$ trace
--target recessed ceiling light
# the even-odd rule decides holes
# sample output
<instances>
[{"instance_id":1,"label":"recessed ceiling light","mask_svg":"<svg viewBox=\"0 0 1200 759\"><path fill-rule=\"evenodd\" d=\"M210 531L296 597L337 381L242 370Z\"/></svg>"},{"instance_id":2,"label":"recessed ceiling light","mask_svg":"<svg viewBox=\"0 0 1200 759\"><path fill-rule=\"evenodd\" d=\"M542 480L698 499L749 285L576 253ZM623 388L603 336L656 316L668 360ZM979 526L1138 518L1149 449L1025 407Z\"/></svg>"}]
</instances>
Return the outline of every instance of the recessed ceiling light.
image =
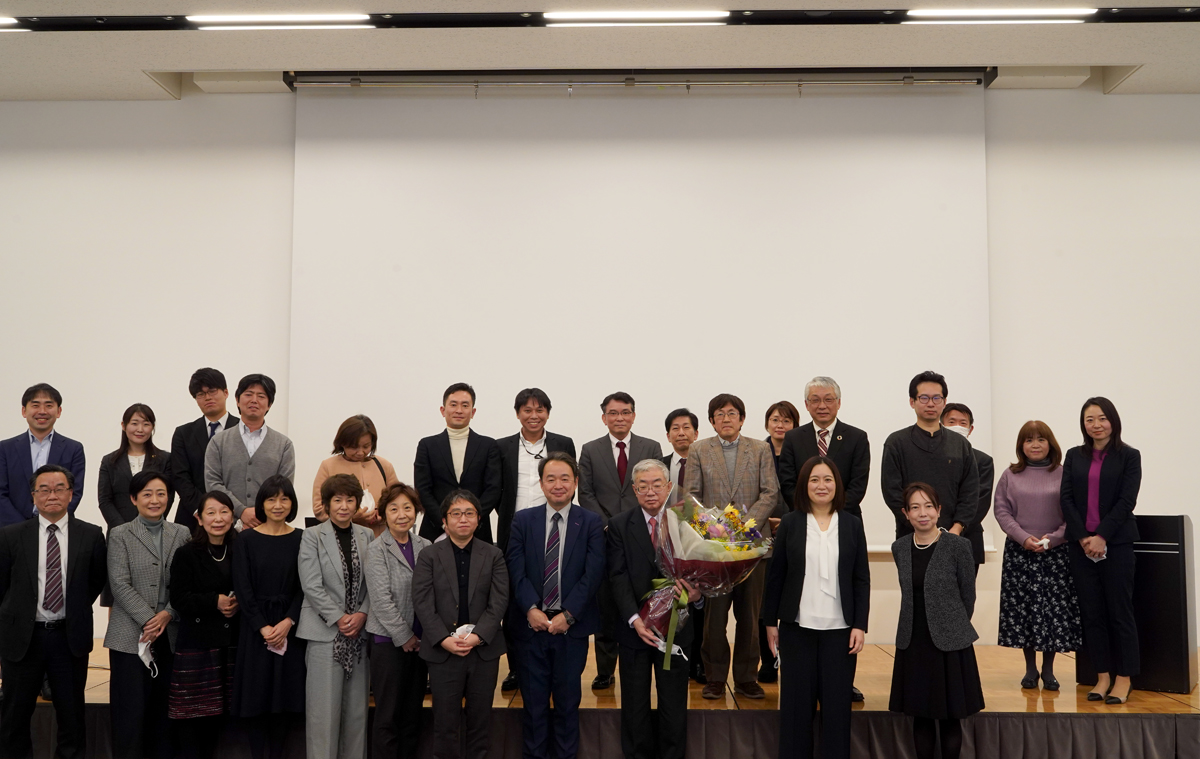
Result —
<instances>
[{"instance_id":1,"label":"recessed ceiling light","mask_svg":"<svg viewBox=\"0 0 1200 759\"><path fill-rule=\"evenodd\" d=\"M964 20L936 20L902 21L902 25L975 25L998 24L1079 24L1085 23L1082 19L1006 19L972 20L962 19Z\"/></svg>"},{"instance_id":2,"label":"recessed ceiling light","mask_svg":"<svg viewBox=\"0 0 1200 759\"><path fill-rule=\"evenodd\" d=\"M992 9L933 9L909 10L906 15L918 17L1043 17L1068 16L1082 16L1095 14L1098 10L1094 8L994 8Z\"/></svg>"},{"instance_id":3,"label":"recessed ceiling light","mask_svg":"<svg viewBox=\"0 0 1200 759\"><path fill-rule=\"evenodd\" d=\"M355 24L324 25L320 24L307 24L303 25L237 25L203 26L197 27L201 30L216 31L247 30L322 30L345 29L375 29L375 25Z\"/></svg>"},{"instance_id":4,"label":"recessed ceiling light","mask_svg":"<svg viewBox=\"0 0 1200 759\"><path fill-rule=\"evenodd\" d=\"M669 27L692 26L726 26L724 22L589 22L560 22L558 23L547 23L546 27L573 27L577 28L584 27Z\"/></svg>"},{"instance_id":5,"label":"recessed ceiling light","mask_svg":"<svg viewBox=\"0 0 1200 759\"><path fill-rule=\"evenodd\" d=\"M194 23L295 23L318 22L361 21L369 20L370 16L366 14L348 13L339 14L242 14L220 15L192 15L186 16L187 20Z\"/></svg>"},{"instance_id":6,"label":"recessed ceiling light","mask_svg":"<svg viewBox=\"0 0 1200 759\"><path fill-rule=\"evenodd\" d=\"M0 17L0 24L13 24L17 23L17 19L10 17Z\"/></svg>"},{"instance_id":7,"label":"recessed ceiling light","mask_svg":"<svg viewBox=\"0 0 1200 759\"><path fill-rule=\"evenodd\" d=\"M728 18L730 11L694 11L652 10L650 11L597 11L591 12L581 11L548 12L543 14L545 19L561 21L582 21L591 20L595 21L622 20L636 21L653 20L690 20Z\"/></svg>"}]
</instances>

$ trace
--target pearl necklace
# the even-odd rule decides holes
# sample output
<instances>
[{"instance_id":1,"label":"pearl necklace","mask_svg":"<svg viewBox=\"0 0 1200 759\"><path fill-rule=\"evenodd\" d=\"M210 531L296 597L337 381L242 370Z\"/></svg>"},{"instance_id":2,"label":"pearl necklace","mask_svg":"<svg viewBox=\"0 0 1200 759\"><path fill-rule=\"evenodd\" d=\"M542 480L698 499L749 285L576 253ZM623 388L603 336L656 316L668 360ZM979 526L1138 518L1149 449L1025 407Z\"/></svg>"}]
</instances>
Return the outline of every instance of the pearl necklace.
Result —
<instances>
[{"instance_id":1,"label":"pearl necklace","mask_svg":"<svg viewBox=\"0 0 1200 759\"><path fill-rule=\"evenodd\" d=\"M212 547L210 544L209 550L210 556L215 562L219 563L224 561L227 555L228 551L228 545L223 546L224 550L220 559L216 558L212 551Z\"/></svg>"},{"instance_id":2,"label":"pearl necklace","mask_svg":"<svg viewBox=\"0 0 1200 759\"><path fill-rule=\"evenodd\" d=\"M915 531L913 535L913 541L914 547L918 550L926 550L936 544L941 533L941 528L939 528L938 536L924 546L917 542Z\"/></svg>"}]
</instances>

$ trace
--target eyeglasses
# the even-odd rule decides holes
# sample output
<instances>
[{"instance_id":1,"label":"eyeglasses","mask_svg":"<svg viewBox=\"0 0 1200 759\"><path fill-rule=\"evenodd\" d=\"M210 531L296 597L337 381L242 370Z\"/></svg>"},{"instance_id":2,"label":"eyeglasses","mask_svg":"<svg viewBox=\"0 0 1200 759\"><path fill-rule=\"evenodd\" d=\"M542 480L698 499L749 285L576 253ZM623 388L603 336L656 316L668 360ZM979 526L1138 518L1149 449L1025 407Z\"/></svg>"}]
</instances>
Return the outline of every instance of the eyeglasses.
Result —
<instances>
[{"instance_id":1,"label":"eyeglasses","mask_svg":"<svg viewBox=\"0 0 1200 759\"><path fill-rule=\"evenodd\" d=\"M647 485L643 484L636 485L634 488L635 494L645 494L652 491L661 494L665 493L669 490L670 483L664 483L658 482Z\"/></svg>"},{"instance_id":2,"label":"eyeglasses","mask_svg":"<svg viewBox=\"0 0 1200 759\"><path fill-rule=\"evenodd\" d=\"M197 393L195 397L198 398L209 398L218 396L222 391L217 389L209 389L207 390L202 390Z\"/></svg>"},{"instance_id":3,"label":"eyeglasses","mask_svg":"<svg viewBox=\"0 0 1200 759\"><path fill-rule=\"evenodd\" d=\"M71 489L65 485L62 485L51 488L44 486L38 487L34 492L41 496L47 496L51 494L62 495L68 493Z\"/></svg>"},{"instance_id":4,"label":"eyeglasses","mask_svg":"<svg viewBox=\"0 0 1200 759\"><path fill-rule=\"evenodd\" d=\"M474 510L455 510L447 513L447 518L451 520L458 520L467 517L476 517L477 515Z\"/></svg>"},{"instance_id":5,"label":"eyeglasses","mask_svg":"<svg viewBox=\"0 0 1200 759\"><path fill-rule=\"evenodd\" d=\"M626 409L622 410L610 410L606 412L606 416L614 418L618 417L627 418L633 417L634 413L632 410Z\"/></svg>"},{"instance_id":6,"label":"eyeglasses","mask_svg":"<svg viewBox=\"0 0 1200 759\"><path fill-rule=\"evenodd\" d=\"M723 420L727 419L734 420L741 418L741 413L735 409L730 411L718 411L713 414L713 420Z\"/></svg>"},{"instance_id":7,"label":"eyeglasses","mask_svg":"<svg viewBox=\"0 0 1200 759\"><path fill-rule=\"evenodd\" d=\"M941 395L936 395L932 396L926 395L919 395L916 400L923 404L935 403L936 404L944 401L945 397Z\"/></svg>"},{"instance_id":8,"label":"eyeglasses","mask_svg":"<svg viewBox=\"0 0 1200 759\"><path fill-rule=\"evenodd\" d=\"M832 405L837 402L837 398L833 397L828 397L824 398L812 396L806 399L806 403L814 407L824 405Z\"/></svg>"}]
</instances>

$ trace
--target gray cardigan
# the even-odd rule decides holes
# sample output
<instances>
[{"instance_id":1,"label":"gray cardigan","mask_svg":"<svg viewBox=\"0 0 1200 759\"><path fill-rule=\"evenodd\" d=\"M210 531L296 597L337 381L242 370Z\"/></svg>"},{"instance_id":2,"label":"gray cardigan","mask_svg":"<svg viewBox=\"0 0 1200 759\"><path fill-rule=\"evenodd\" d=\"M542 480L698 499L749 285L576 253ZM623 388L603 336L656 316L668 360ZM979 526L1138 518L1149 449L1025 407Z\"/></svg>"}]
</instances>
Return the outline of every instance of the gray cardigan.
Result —
<instances>
[{"instance_id":1,"label":"gray cardigan","mask_svg":"<svg viewBox=\"0 0 1200 759\"><path fill-rule=\"evenodd\" d=\"M334 640L338 634L337 622L345 613L346 592L340 551L332 522L328 520L317 527L304 530L298 557L298 573L304 596L296 636L310 641L329 642ZM367 592L366 569L368 561L368 547L373 535L369 529L360 525L352 525L352 530L363 569L363 578L354 606L355 612L369 613L370 606Z\"/></svg>"},{"instance_id":2,"label":"gray cardigan","mask_svg":"<svg viewBox=\"0 0 1200 759\"><path fill-rule=\"evenodd\" d=\"M164 557L156 556L156 542L144 525L138 519L116 527L109 532L107 555L109 584L114 599L103 644L107 649L129 654L137 654L143 627L155 614L160 597L160 582L169 585L171 564L176 550L190 539L190 532L185 526L164 520L162 542ZM164 609L171 612L172 620L167 626L168 641L173 651L178 630L177 614L169 602Z\"/></svg>"},{"instance_id":3,"label":"gray cardigan","mask_svg":"<svg viewBox=\"0 0 1200 759\"><path fill-rule=\"evenodd\" d=\"M295 472L295 461L293 444L289 438L267 426L262 442L252 458L248 456L241 434L241 423L232 427L218 432L210 441L205 451L204 476L206 489L224 492L232 498L237 516L246 508L253 508L259 488L264 481L271 476L280 474L293 481Z\"/></svg>"},{"instance_id":4,"label":"gray cardigan","mask_svg":"<svg viewBox=\"0 0 1200 759\"><path fill-rule=\"evenodd\" d=\"M976 597L975 584L975 566L970 540L943 531L934 550L925 574L924 589L927 621L931 638L938 649L947 652L966 648L979 638L970 621ZM914 613L912 578L912 554L914 550L912 535L906 535L892 543L892 553L897 567L902 594L901 607L896 638L896 648L907 649L911 641Z\"/></svg>"},{"instance_id":5,"label":"gray cardigan","mask_svg":"<svg viewBox=\"0 0 1200 759\"><path fill-rule=\"evenodd\" d=\"M404 557L395 538L386 530L369 545L366 569L366 577L370 606L366 629L370 633L391 638L395 647L402 647L414 634L412 623L414 616L411 588L413 571ZM414 563L424 549L433 544L410 530L409 536L414 555Z\"/></svg>"}]
</instances>

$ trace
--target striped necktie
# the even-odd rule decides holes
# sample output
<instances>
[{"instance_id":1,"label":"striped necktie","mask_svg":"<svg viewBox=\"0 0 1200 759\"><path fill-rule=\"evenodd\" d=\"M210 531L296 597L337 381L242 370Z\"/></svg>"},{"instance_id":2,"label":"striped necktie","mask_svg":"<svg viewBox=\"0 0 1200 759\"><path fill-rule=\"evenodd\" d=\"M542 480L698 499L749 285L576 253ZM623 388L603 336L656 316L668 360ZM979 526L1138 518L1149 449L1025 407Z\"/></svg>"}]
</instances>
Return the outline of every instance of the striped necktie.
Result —
<instances>
[{"instance_id":1,"label":"striped necktie","mask_svg":"<svg viewBox=\"0 0 1200 759\"><path fill-rule=\"evenodd\" d=\"M45 610L52 613L58 613L63 607L63 597L61 551L57 535L58 525L52 524L47 527L46 570L44 599L42 605Z\"/></svg>"},{"instance_id":2,"label":"striped necktie","mask_svg":"<svg viewBox=\"0 0 1200 759\"><path fill-rule=\"evenodd\" d=\"M829 431L825 429L818 432L818 447L820 456L825 457L828 455L828 441Z\"/></svg>"},{"instance_id":3,"label":"striped necktie","mask_svg":"<svg viewBox=\"0 0 1200 759\"><path fill-rule=\"evenodd\" d=\"M561 514L555 513L552 518L552 527L546 546L543 588L543 610L551 610L559 608L560 591L559 586L559 555L560 535L559 524L561 520Z\"/></svg>"}]
</instances>

